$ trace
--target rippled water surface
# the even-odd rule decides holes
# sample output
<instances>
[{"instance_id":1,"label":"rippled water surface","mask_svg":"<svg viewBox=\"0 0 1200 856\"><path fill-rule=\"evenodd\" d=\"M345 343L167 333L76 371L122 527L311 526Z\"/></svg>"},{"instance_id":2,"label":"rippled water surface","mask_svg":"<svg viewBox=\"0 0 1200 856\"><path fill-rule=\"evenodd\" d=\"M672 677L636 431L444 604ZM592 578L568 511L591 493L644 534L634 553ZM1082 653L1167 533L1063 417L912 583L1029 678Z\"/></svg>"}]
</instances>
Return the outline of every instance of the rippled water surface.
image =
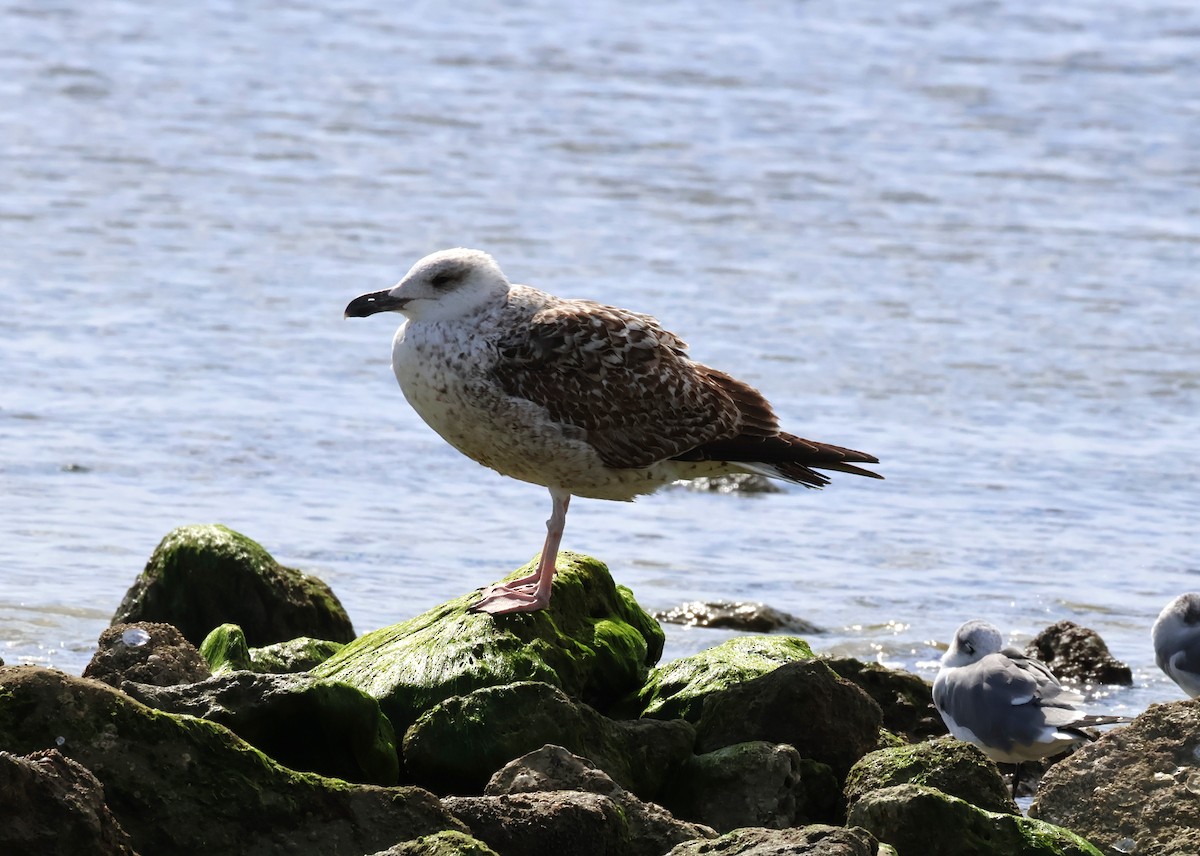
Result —
<instances>
[{"instance_id":1,"label":"rippled water surface","mask_svg":"<svg viewBox=\"0 0 1200 856\"><path fill-rule=\"evenodd\" d=\"M28 1L0 5L0 640L3 659L82 670L100 631L159 539L176 524L220 521L257 539L281 560L327 578L362 631L400 620L506 573L539 549L550 502L544 490L491 474L449 449L407 408L389 372L390 320L342 321L348 298L392 284L420 255L450 245L488 249L515 281L654 313L691 343L693 354L761 387L790 431L878 454L887 482L838 477L829 489L740 498L672 489L630 505L580 500L573 505L563 546L601 556L649 609L699 597L763 600L829 628L813 644L932 674L939 647L964 619L988 617L1019 642L1061 617L1099 629L1138 683L1097 703L1130 710L1182 695L1154 668L1148 626L1172 595L1200 587L1197 427L1200 423L1200 6L1162 2L1071 0L1038 8L987 2L599 3L564 14L557 3L384 4L164 4ZM711 631L668 629L670 657L724 638Z\"/></svg>"}]
</instances>

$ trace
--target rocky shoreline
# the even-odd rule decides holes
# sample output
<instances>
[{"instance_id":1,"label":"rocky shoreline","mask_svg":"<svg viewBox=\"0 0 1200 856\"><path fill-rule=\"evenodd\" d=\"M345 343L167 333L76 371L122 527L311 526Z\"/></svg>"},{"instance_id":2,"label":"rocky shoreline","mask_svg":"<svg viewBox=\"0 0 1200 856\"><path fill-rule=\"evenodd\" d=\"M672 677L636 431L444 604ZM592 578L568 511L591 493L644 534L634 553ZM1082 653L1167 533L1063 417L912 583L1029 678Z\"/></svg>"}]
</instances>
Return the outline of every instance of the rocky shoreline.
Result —
<instances>
[{"instance_id":1,"label":"rocky shoreline","mask_svg":"<svg viewBox=\"0 0 1200 856\"><path fill-rule=\"evenodd\" d=\"M973 747L947 737L922 678L875 664L819 657L796 635L747 635L662 665L663 630L593 557L562 553L552 606L543 612L497 617L468 612L474 592L399 624L358 636L333 592L317 579L279 566L259 544L222 526L191 526L168 533L123 601L82 678L39 667L0 665L0 852L48 854L321 854L325 856L472 854L629 854L635 856L710 854L853 856L964 854L1194 854L1200 852L1200 711L1193 701L1160 705L1049 768L1027 818L1018 811L997 768ZM1047 641L1082 638L1098 649L1080 628L1055 626Z\"/></svg>"}]
</instances>

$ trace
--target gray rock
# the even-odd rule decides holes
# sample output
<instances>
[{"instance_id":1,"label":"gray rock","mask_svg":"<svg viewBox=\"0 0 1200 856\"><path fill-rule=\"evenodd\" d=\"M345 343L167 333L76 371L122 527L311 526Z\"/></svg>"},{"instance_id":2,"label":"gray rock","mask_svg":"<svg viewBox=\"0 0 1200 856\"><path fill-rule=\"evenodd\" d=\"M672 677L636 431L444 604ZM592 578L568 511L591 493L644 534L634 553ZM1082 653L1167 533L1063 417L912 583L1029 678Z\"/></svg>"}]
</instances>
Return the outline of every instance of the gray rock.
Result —
<instances>
[{"instance_id":1,"label":"gray rock","mask_svg":"<svg viewBox=\"0 0 1200 856\"><path fill-rule=\"evenodd\" d=\"M929 856L1101 856L1100 851L1074 833L1040 821L1012 814L987 812L935 789L913 784L905 784L865 793L849 811L848 825L864 827L879 840L892 845L900 854Z\"/></svg>"},{"instance_id":2,"label":"gray rock","mask_svg":"<svg viewBox=\"0 0 1200 856\"><path fill-rule=\"evenodd\" d=\"M654 617L664 623L713 628L721 628L753 633L819 634L823 631L817 625L762 603L719 601L693 601L671 609L654 613Z\"/></svg>"},{"instance_id":3,"label":"gray rock","mask_svg":"<svg viewBox=\"0 0 1200 856\"><path fill-rule=\"evenodd\" d=\"M572 701L562 691L545 683L527 682L482 689L441 702L420 718L407 732L402 743L405 766L414 781L441 793L480 793L494 771L511 760L549 744L560 745L596 764L624 787L645 799L656 799L664 782L692 752L696 729L683 720L610 720L586 705Z\"/></svg>"},{"instance_id":4,"label":"gray rock","mask_svg":"<svg viewBox=\"0 0 1200 856\"><path fill-rule=\"evenodd\" d=\"M99 637L97 650L83 672L83 677L95 679L118 688L123 681L131 681L158 686L170 686L203 680L211 675L208 665L198 651L173 625L153 622L134 622L114 625L104 630Z\"/></svg>"},{"instance_id":5,"label":"gray rock","mask_svg":"<svg viewBox=\"0 0 1200 856\"><path fill-rule=\"evenodd\" d=\"M950 737L945 737L921 743L882 749L867 754L852 767L846 781L845 794L848 806L852 807L857 801L870 792L906 783L911 783L931 787L964 800L975 806L989 811L1016 814L1019 810L1010 795L1010 790L996 767L978 748Z\"/></svg>"},{"instance_id":6,"label":"gray rock","mask_svg":"<svg viewBox=\"0 0 1200 856\"><path fill-rule=\"evenodd\" d=\"M759 740L792 745L802 757L828 764L841 780L858 759L877 746L882 717L879 706L857 686L837 676L827 665L819 661L802 661L785 664L755 679L733 685L706 698L698 725L696 751L704 753L735 744Z\"/></svg>"},{"instance_id":7,"label":"gray rock","mask_svg":"<svg viewBox=\"0 0 1200 856\"><path fill-rule=\"evenodd\" d=\"M1045 663L1060 680L1087 684L1132 685L1132 675L1130 667L1112 657L1105 642L1094 630L1082 627L1068 620L1062 620L1046 628L1033 639L1026 648L1025 653Z\"/></svg>"},{"instance_id":8,"label":"gray rock","mask_svg":"<svg viewBox=\"0 0 1200 856\"><path fill-rule=\"evenodd\" d=\"M822 658L824 662L841 677L854 683L872 697L880 707L883 715L883 727L894 734L902 735L911 742L947 733L947 727L932 702L932 686L920 677L907 671L891 669L876 663L866 663L853 658Z\"/></svg>"},{"instance_id":9,"label":"gray rock","mask_svg":"<svg viewBox=\"0 0 1200 856\"><path fill-rule=\"evenodd\" d=\"M790 745L755 741L729 746L689 759L665 789L660 800L677 816L702 823L724 832L743 827L782 828L817 822L837 823L843 814L837 778L827 765L804 758Z\"/></svg>"},{"instance_id":10,"label":"gray rock","mask_svg":"<svg viewBox=\"0 0 1200 856\"><path fill-rule=\"evenodd\" d=\"M243 671L222 673L201 682L177 687L162 687L126 682L120 689L148 706L173 713L191 715L222 724L248 742L291 769L318 773L354 782L393 786L397 782L399 765L394 731L374 699L347 684L318 680L308 675L271 675Z\"/></svg>"},{"instance_id":11,"label":"gray rock","mask_svg":"<svg viewBox=\"0 0 1200 856\"><path fill-rule=\"evenodd\" d=\"M1051 767L1044 777L1029 814L1074 830L1110 853L1120 852L1148 856L1196 856L1200 847L1200 701L1182 701L1152 706L1125 728L1114 729Z\"/></svg>"},{"instance_id":12,"label":"gray rock","mask_svg":"<svg viewBox=\"0 0 1200 856\"><path fill-rule=\"evenodd\" d=\"M0 750L0 852L8 854L37 854L41 856L137 856L130 838L105 803L103 786L95 776L80 764L64 756L55 748L20 757Z\"/></svg>"},{"instance_id":13,"label":"gray rock","mask_svg":"<svg viewBox=\"0 0 1200 856\"><path fill-rule=\"evenodd\" d=\"M547 745L508 764L493 776L484 793L488 796L501 796L522 793L563 792L577 791L603 795L618 805L627 824L633 850L654 854L662 853L677 843L694 839L716 837L716 832L709 827L676 819L667 810L656 804L639 800L595 765L559 746ZM560 793L561 798L570 798L564 793Z\"/></svg>"},{"instance_id":14,"label":"gray rock","mask_svg":"<svg viewBox=\"0 0 1200 856\"><path fill-rule=\"evenodd\" d=\"M213 628L226 623L239 624L251 646L263 646L304 636L346 642L356 636L345 611L326 583L314 577L280 565L258 543L221 525L183 526L169 532L155 549L141 575L127 593L112 619L114 624L141 621L159 621L175 625L191 643L198 646Z\"/></svg>"},{"instance_id":15,"label":"gray rock","mask_svg":"<svg viewBox=\"0 0 1200 856\"><path fill-rule=\"evenodd\" d=\"M802 827L779 830L756 828L738 829L711 841L694 841L681 844L670 850L667 856L879 856L896 855L890 847L881 846L871 834L863 829L821 825L810 825Z\"/></svg>"},{"instance_id":16,"label":"gray rock","mask_svg":"<svg viewBox=\"0 0 1200 856\"><path fill-rule=\"evenodd\" d=\"M473 835L504 856L518 856L522 854L558 854L574 856L658 856L662 851L641 850L632 837L627 821L618 805L608 796L576 791L525 793L500 796L445 797L441 802L448 811L471 829Z\"/></svg>"}]
</instances>

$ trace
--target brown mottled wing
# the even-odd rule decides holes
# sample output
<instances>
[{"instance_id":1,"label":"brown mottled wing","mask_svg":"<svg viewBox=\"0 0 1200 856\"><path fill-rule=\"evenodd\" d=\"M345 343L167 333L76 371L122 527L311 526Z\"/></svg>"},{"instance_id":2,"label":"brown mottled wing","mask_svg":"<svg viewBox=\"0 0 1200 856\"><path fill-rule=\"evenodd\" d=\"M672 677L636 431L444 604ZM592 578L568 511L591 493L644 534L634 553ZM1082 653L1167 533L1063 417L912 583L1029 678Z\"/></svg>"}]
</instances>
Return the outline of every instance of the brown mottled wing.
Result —
<instances>
[{"instance_id":1,"label":"brown mottled wing","mask_svg":"<svg viewBox=\"0 0 1200 856\"><path fill-rule=\"evenodd\" d=\"M586 439L609 467L638 468L675 457L702 444L747 433L771 437L779 431L768 403L751 387L686 358L686 344L651 317L588 301L570 300L536 313L528 324L499 340L499 360L492 373L507 393L542 405L554 419L586 431Z\"/></svg>"}]
</instances>

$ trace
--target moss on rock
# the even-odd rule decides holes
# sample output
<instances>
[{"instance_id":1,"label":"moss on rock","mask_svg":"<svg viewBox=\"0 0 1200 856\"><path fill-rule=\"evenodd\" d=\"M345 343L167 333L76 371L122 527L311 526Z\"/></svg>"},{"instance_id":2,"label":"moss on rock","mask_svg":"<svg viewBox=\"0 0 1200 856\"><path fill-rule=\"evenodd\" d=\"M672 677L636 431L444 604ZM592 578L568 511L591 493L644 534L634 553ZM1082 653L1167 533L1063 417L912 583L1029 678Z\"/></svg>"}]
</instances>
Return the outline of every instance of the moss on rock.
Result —
<instances>
[{"instance_id":1,"label":"moss on rock","mask_svg":"<svg viewBox=\"0 0 1200 856\"><path fill-rule=\"evenodd\" d=\"M760 635L737 637L693 655L675 660L653 669L644 685L634 694L622 701L619 710L629 715L668 719L681 718L698 723L705 699L734 685L760 677L786 663L809 660L815 656L805 640L788 636Z\"/></svg>"},{"instance_id":2,"label":"moss on rock","mask_svg":"<svg viewBox=\"0 0 1200 856\"><path fill-rule=\"evenodd\" d=\"M914 784L905 784L865 793L850 810L848 824L868 829L877 838L894 846L899 853L927 856L958 856L968 853L978 856L1102 856L1099 850L1075 833L1038 820L1011 814L986 811L936 789Z\"/></svg>"},{"instance_id":3,"label":"moss on rock","mask_svg":"<svg viewBox=\"0 0 1200 856\"><path fill-rule=\"evenodd\" d=\"M204 639L199 647L200 653L214 674L249 669L251 664L249 649L244 632L237 624L227 623L214 628Z\"/></svg>"},{"instance_id":4,"label":"moss on rock","mask_svg":"<svg viewBox=\"0 0 1200 856\"><path fill-rule=\"evenodd\" d=\"M544 682L560 688L568 695L601 709L642 684L649 668L661 654L664 635L657 622L637 605L629 589L615 585L605 565L594 558L571 553L560 553L551 606L538 612L496 616L468 611L480 596L474 591L405 622L363 635L313 670L316 675L347 682L376 697L400 734L424 712L443 700L482 688L528 681ZM532 570L532 564L513 573L521 576Z\"/></svg>"},{"instance_id":5,"label":"moss on rock","mask_svg":"<svg viewBox=\"0 0 1200 856\"><path fill-rule=\"evenodd\" d=\"M849 806L871 791L908 783L932 787L988 811L1015 814L1019 812L1002 777L995 766L978 748L949 736L921 743L877 750L866 755L851 768L846 780L845 795Z\"/></svg>"},{"instance_id":6,"label":"moss on rock","mask_svg":"<svg viewBox=\"0 0 1200 856\"><path fill-rule=\"evenodd\" d=\"M330 588L317 578L278 564L263 547L246 536L220 525L194 525L178 527L167 534L156 548L139 578L126 594L112 622L159 621L175 625L191 643L198 645L218 624L235 623L241 627L250 646L260 646L305 636L342 641L354 639L354 632L346 612Z\"/></svg>"},{"instance_id":7,"label":"moss on rock","mask_svg":"<svg viewBox=\"0 0 1200 856\"><path fill-rule=\"evenodd\" d=\"M214 852L264 856L285 852L309 852L332 856L356 856L446 829L466 831L429 793L418 788L356 785L284 768L222 726L206 720L156 711L102 683L36 667L0 667L0 746L20 755L57 745L60 752L90 769L103 785L106 803L141 853L170 853L179 856L211 856Z\"/></svg>"},{"instance_id":8,"label":"moss on rock","mask_svg":"<svg viewBox=\"0 0 1200 856\"><path fill-rule=\"evenodd\" d=\"M234 624L224 624L211 631L200 646L200 652L214 674L245 670L261 673L282 674L308 671L331 657L345 647L345 643L302 637L257 648L249 648L241 628Z\"/></svg>"}]
</instances>

